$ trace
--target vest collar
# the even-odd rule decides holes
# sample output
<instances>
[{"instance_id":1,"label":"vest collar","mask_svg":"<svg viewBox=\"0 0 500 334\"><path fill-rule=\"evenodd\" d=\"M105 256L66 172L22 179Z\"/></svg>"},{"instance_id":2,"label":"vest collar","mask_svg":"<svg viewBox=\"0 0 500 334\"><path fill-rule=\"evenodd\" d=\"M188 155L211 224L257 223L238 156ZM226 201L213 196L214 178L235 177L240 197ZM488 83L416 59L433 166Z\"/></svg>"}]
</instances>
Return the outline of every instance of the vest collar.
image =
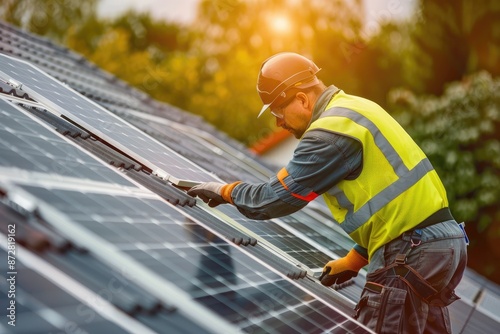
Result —
<instances>
[{"instance_id":1,"label":"vest collar","mask_svg":"<svg viewBox=\"0 0 500 334\"><path fill-rule=\"evenodd\" d=\"M319 118L326 108L326 107L333 97L334 95L340 91L340 89L333 85L329 86L329 88L328 86L318 98L313 109L313 113L310 121L308 125L308 127L315 121Z\"/></svg>"}]
</instances>

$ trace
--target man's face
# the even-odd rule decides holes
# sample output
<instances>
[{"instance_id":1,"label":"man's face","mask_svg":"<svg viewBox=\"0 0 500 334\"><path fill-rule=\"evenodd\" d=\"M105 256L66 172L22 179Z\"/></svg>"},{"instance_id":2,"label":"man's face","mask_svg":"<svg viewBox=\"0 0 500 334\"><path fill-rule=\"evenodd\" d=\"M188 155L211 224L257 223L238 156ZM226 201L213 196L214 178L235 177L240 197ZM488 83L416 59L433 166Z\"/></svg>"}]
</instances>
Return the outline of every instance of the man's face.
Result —
<instances>
[{"instance_id":1,"label":"man's face","mask_svg":"<svg viewBox=\"0 0 500 334\"><path fill-rule=\"evenodd\" d=\"M306 130L311 118L314 103L308 94L302 92L298 92L292 101L285 106L273 110L272 113L276 118L276 125L288 131L293 134L295 138L300 139Z\"/></svg>"}]
</instances>

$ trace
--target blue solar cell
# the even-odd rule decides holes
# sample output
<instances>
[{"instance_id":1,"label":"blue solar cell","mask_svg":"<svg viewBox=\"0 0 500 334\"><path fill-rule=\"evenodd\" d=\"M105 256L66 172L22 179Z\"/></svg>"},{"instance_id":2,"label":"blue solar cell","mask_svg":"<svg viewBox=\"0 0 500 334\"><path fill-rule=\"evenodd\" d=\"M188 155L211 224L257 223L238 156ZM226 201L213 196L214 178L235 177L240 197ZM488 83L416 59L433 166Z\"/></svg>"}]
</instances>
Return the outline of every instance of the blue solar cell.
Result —
<instances>
[{"instance_id":1,"label":"blue solar cell","mask_svg":"<svg viewBox=\"0 0 500 334\"><path fill-rule=\"evenodd\" d=\"M0 305L4 311L7 307L7 302L15 299L15 326L7 325L8 318L3 318L0 327L0 332L5 333L58 333L69 330L82 333L86 330L94 329L93 333L121 333L125 331L121 326L107 319L97 312L87 307L79 300L59 286L55 284L45 277L25 266L17 255L16 272L15 297L8 297L8 284L0 284ZM1 258L7 258L7 252L0 247L0 254Z\"/></svg>"}]
</instances>

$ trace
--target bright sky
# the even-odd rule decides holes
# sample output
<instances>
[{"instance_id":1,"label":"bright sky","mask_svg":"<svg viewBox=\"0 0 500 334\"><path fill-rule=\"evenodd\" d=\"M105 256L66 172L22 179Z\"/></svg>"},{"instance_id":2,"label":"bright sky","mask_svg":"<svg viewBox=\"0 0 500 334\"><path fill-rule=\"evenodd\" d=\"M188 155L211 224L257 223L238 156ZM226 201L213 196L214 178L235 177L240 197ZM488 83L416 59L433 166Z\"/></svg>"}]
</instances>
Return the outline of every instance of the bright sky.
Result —
<instances>
[{"instance_id":1,"label":"bright sky","mask_svg":"<svg viewBox=\"0 0 500 334\"><path fill-rule=\"evenodd\" d=\"M120 14L128 9L132 8L139 11L148 11L152 13L153 17L168 19L169 21L188 22L192 21L195 17L197 5L199 0L108 0L100 0L99 7L99 12L104 16L112 16ZM364 0L366 11L367 24L371 23L376 24L386 19L399 18L405 18L411 14L416 4L417 0ZM215 0L219 2L224 0Z\"/></svg>"},{"instance_id":2,"label":"bright sky","mask_svg":"<svg viewBox=\"0 0 500 334\"><path fill-rule=\"evenodd\" d=\"M154 18L162 18L174 21L185 22L189 22L194 19L196 12L197 5L200 0L118 0L100 0L98 7L99 13L104 16L113 16L118 15L129 9L134 9L141 12L148 11L151 13Z\"/></svg>"}]
</instances>

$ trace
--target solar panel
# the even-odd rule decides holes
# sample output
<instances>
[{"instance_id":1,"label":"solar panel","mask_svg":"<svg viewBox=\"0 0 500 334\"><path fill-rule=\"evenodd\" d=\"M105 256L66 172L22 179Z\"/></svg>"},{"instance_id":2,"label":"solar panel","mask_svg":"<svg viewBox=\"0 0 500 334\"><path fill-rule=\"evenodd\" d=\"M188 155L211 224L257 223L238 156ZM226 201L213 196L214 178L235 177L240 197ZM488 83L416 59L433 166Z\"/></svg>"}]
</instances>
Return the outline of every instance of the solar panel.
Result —
<instances>
[{"instance_id":1,"label":"solar panel","mask_svg":"<svg viewBox=\"0 0 500 334\"><path fill-rule=\"evenodd\" d=\"M12 168L39 173L43 173L92 181L115 184L121 186L138 187L131 182L121 176L100 161L90 155L74 144L68 141L35 118L30 116L20 108L0 98L0 168L4 168L6 172L12 173Z\"/></svg>"},{"instance_id":2,"label":"solar panel","mask_svg":"<svg viewBox=\"0 0 500 334\"><path fill-rule=\"evenodd\" d=\"M258 221L249 219L240 214L235 207L227 205L221 205L216 208L233 219L242 226L255 233L295 259L309 268L314 269L323 267L325 263L332 259L331 257L301 238L299 234L294 234L289 231L272 220Z\"/></svg>"},{"instance_id":3,"label":"solar panel","mask_svg":"<svg viewBox=\"0 0 500 334\"><path fill-rule=\"evenodd\" d=\"M121 333L129 330L152 334L155 333L147 327L131 318L125 314L107 307L107 301L90 292L83 286L36 256L18 246L16 254L15 297L9 294L10 288L4 280L0 280L0 304L4 311L8 307L7 303L11 300L15 300L15 327L4 320L0 323L0 333L59 333L63 332L84 333ZM7 245L3 242L8 238L3 238L0 242L0 254L1 258L7 258ZM7 261L2 261L0 267L3 273L7 272ZM90 300L94 300L93 304L85 304Z\"/></svg>"},{"instance_id":4,"label":"solar panel","mask_svg":"<svg viewBox=\"0 0 500 334\"><path fill-rule=\"evenodd\" d=\"M456 290L461 299L451 304L449 307L450 316L452 321L454 331L466 334L481 333L489 333L493 334L497 332L500 324L500 317L498 310L500 303L500 288L495 284L486 280L485 278L480 276L472 271L466 271Z\"/></svg>"},{"instance_id":5,"label":"solar panel","mask_svg":"<svg viewBox=\"0 0 500 334\"><path fill-rule=\"evenodd\" d=\"M178 185L189 186L205 181L213 181L217 178L181 156L151 137L112 113L68 87L29 63L24 61L0 54L0 77L25 91L33 98L39 102L44 104L49 108L65 116L140 162L152 169L154 173Z\"/></svg>"},{"instance_id":6,"label":"solar panel","mask_svg":"<svg viewBox=\"0 0 500 334\"><path fill-rule=\"evenodd\" d=\"M16 272L15 297L7 295L9 288L5 282L0 282L0 297L0 304L4 307L4 301L16 300L16 327L10 325L4 328L5 322L0 322L0 333L59 333L63 332L84 333L163 333L167 327L170 334L214 333L203 326L199 326L177 310L175 306L165 304L136 285L121 272L117 272L97 261L87 252L78 251L72 252L65 252L50 250L39 256L24 248L16 247ZM0 240L0 255L6 254L4 242ZM0 265L0 269L7 273L7 266Z\"/></svg>"},{"instance_id":7,"label":"solar panel","mask_svg":"<svg viewBox=\"0 0 500 334\"><path fill-rule=\"evenodd\" d=\"M23 189L49 203L76 223L90 230L139 263L158 274L189 294L193 299L217 313L243 330L271 333L311 333L338 332L367 333L366 329L335 308L312 295L256 259L249 256L237 246L222 239L174 207L156 198L114 194L100 194L68 190L53 189L49 190L42 187L23 185Z\"/></svg>"},{"instance_id":8,"label":"solar panel","mask_svg":"<svg viewBox=\"0 0 500 334\"><path fill-rule=\"evenodd\" d=\"M255 221L242 216L233 206L219 206L216 208L247 229L255 233L279 249L279 253L283 252L297 261L299 268L303 268L316 277L320 275L325 264L329 261L346 255L349 249L353 247L353 242L343 234L341 235L334 233L332 229L323 224L319 223L313 216L308 215L303 212L297 212L291 215L277 219L260 221ZM334 286L333 288L338 290L339 294L347 297L352 300L358 300L365 282L363 270L358 277L344 284Z\"/></svg>"},{"instance_id":9,"label":"solar panel","mask_svg":"<svg viewBox=\"0 0 500 334\"><path fill-rule=\"evenodd\" d=\"M322 217L318 216L306 208L290 215L278 218L287 226L290 227L294 234L302 235L313 241L317 248L325 248L330 251L330 252L339 256L345 256L347 251L352 247L354 243L350 237L343 231L340 231L340 233L331 226L332 220L321 221ZM330 222L330 226L326 224Z\"/></svg>"},{"instance_id":10,"label":"solar panel","mask_svg":"<svg viewBox=\"0 0 500 334\"><path fill-rule=\"evenodd\" d=\"M248 159L242 158L242 152L231 147L219 140L213 139L216 144L212 144L198 137L204 132L199 130L177 124L163 118L142 113L132 112L127 109L123 117L133 124L167 145L180 154L200 164L201 166L217 175L226 182L232 182L243 179L248 182L261 182L267 180L272 173L263 166L260 166L254 162L249 164ZM169 128L168 132L164 131L165 127ZM210 137L209 133L204 135Z\"/></svg>"}]
</instances>

